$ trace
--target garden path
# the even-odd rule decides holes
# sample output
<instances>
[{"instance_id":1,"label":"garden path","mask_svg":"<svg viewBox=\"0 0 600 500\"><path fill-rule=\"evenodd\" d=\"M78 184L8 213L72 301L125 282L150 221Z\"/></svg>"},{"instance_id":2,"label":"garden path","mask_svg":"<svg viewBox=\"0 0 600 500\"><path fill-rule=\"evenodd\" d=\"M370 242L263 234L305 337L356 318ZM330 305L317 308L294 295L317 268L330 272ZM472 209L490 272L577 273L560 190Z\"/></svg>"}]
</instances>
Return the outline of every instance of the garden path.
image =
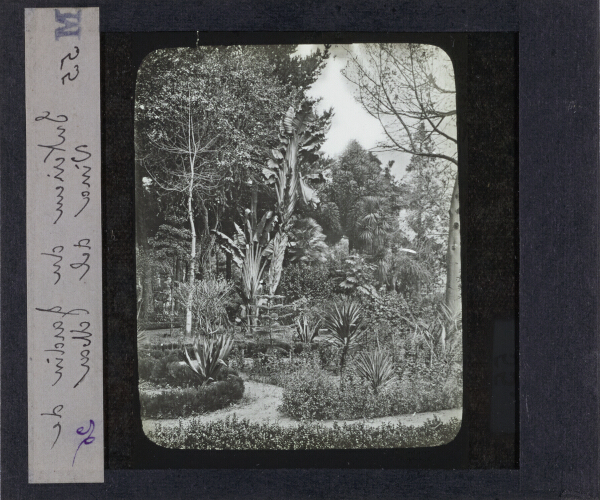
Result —
<instances>
[{"instance_id":1,"label":"garden path","mask_svg":"<svg viewBox=\"0 0 600 500\"><path fill-rule=\"evenodd\" d=\"M278 411L282 398L283 389L277 386L246 380L244 397L241 401L224 409L195 417L191 417L183 419L184 424L194 418L202 422L217 421L236 415L238 419L247 419L253 423L276 423L282 426L295 426L299 424L297 420L284 416ZM364 420L368 426L378 426L384 423L400 423L404 425L419 426L436 416L443 422L447 422L452 418L462 419L462 408L447 410L369 419ZM151 419L142 421L144 432L154 431L155 423L161 423L163 427L179 425L179 419L168 419L158 420ZM319 423L327 427L333 427L334 421L339 424L348 423L354 423L363 421L363 420L338 420L319 421Z\"/></svg>"}]
</instances>

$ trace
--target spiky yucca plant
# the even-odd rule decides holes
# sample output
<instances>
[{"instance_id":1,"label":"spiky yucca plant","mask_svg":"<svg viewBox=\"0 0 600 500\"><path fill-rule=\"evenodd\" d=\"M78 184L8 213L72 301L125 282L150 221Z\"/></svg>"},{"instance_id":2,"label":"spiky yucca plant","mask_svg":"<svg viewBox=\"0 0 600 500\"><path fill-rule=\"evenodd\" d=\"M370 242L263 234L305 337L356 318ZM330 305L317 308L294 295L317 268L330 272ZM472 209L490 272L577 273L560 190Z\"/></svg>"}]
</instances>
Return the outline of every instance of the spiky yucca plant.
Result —
<instances>
[{"instance_id":1,"label":"spiky yucca plant","mask_svg":"<svg viewBox=\"0 0 600 500\"><path fill-rule=\"evenodd\" d=\"M323 318L323 325L330 333L335 344L341 347L342 351L340 359L340 373L343 374L343 370L347 354L350 348L363 336L364 332L362 328L363 318L361 305L357 302L350 300L343 300L334 304L332 308L326 312Z\"/></svg>"},{"instance_id":2,"label":"spiky yucca plant","mask_svg":"<svg viewBox=\"0 0 600 500\"><path fill-rule=\"evenodd\" d=\"M195 359L192 361L186 346L185 350L185 357L188 365L199 378L203 386L213 382L216 378L222 366L226 366L225 361L231 351L233 344L233 338L225 334L216 336L211 339L204 337L201 344L197 338L193 348Z\"/></svg>"},{"instance_id":3,"label":"spiky yucca plant","mask_svg":"<svg viewBox=\"0 0 600 500\"><path fill-rule=\"evenodd\" d=\"M379 390L388 386L397 379L395 374L392 360L388 353L379 349L366 353L364 352L359 353L355 360L356 369L360 376L366 379L376 395Z\"/></svg>"},{"instance_id":4,"label":"spiky yucca plant","mask_svg":"<svg viewBox=\"0 0 600 500\"><path fill-rule=\"evenodd\" d=\"M296 326L298 335L298 339L302 342L308 344L312 342L318 333L321 322L319 319L315 322L311 321L307 315L303 314L296 318Z\"/></svg>"}]
</instances>

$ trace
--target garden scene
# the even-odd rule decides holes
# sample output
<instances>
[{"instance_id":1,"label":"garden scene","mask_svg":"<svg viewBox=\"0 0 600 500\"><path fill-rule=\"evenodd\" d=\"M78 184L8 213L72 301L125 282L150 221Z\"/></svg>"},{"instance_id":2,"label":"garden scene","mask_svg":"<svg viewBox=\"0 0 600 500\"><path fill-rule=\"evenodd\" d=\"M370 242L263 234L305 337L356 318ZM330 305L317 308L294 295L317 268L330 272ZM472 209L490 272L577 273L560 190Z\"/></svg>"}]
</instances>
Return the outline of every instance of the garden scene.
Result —
<instances>
[{"instance_id":1,"label":"garden scene","mask_svg":"<svg viewBox=\"0 0 600 500\"><path fill-rule=\"evenodd\" d=\"M161 446L184 449L325 449L425 447L448 443L457 435L462 421L463 385L460 235L454 78L450 58L435 46L407 44L358 44L345 46L218 46L159 50L148 55L139 69L135 96L137 315L138 372L141 419L145 435Z\"/></svg>"}]
</instances>

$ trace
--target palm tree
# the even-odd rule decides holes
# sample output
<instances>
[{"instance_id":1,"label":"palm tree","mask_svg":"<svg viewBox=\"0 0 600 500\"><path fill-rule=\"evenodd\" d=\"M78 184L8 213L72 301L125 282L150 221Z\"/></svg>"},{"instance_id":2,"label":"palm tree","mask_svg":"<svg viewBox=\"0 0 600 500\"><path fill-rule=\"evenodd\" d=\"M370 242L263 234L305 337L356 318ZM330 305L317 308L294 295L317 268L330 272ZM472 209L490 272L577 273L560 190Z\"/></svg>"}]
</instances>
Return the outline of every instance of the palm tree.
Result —
<instances>
[{"instance_id":1,"label":"palm tree","mask_svg":"<svg viewBox=\"0 0 600 500\"><path fill-rule=\"evenodd\" d=\"M351 300L343 300L334 304L325 314L323 318L323 325L329 332L334 343L342 349L340 361L340 383L342 383L345 360L349 350L361 339L365 332L363 328L363 311L362 307L358 302Z\"/></svg>"},{"instance_id":2,"label":"palm tree","mask_svg":"<svg viewBox=\"0 0 600 500\"><path fill-rule=\"evenodd\" d=\"M358 235L359 239L368 245L369 252L374 255L385 245L394 229L394 219L387 205L387 201L384 197L370 196L366 196L361 198L356 208L355 229Z\"/></svg>"},{"instance_id":3,"label":"palm tree","mask_svg":"<svg viewBox=\"0 0 600 500\"><path fill-rule=\"evenodd\" d=\"M396 290L398 281L402 281L405 288L410 288L415 285L418 291L420 288L420 284L424 282L429 283L432 279L432 274L424 261L421 253L411 249L405 248L399 248L394 245L377 261L377 270L376 274L381 285L386 284L389 289Z\"/></svg>"}]
</instances>

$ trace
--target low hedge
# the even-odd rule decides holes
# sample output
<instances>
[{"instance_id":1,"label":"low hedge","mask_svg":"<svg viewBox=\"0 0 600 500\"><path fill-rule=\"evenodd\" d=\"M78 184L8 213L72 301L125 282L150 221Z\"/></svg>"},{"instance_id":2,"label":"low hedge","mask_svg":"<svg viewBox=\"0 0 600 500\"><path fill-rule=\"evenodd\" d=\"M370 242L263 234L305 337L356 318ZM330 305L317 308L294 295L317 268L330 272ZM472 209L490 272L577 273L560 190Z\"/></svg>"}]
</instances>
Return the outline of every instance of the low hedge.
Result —
<instances>
[{"instance_id":1,"label":"low hedge","mask_svg":"<svg viewBox=\"0 0 600 500\"><path fill-rule=\"evenodd\" d=\"M244 383L240 377L230 375L226 380L214 382L205 386L170 390L165 390L158 393L152 393L140 392L141 418L176 418L197 415L223 408L241 399L244 393Z\"/></svg>"},{"instance_id":2,"label":"low hedge","mask_svg":"<svg viewBox=\"0 0 600 500\"><path fill-rule=\"evenodd\" d=\"M334 295L336 285L331 278L328 268L324 266L312 266L301 263L287 266L283 268L276 294L285 296L288 303L302 298L303 297L307 299L312 303L321 303L331 299Z\"/></svg>"},{"instance_id":3,"label":"low hedge","mask_svg":"<svg viewBox=\"0 0 600 500\"><path fill-rule=\"evenodd\" d=\"M235 415L231 418L214 422L203 422L193 419L190 424L171 427L164 427L158 423L154 431L149 433L148 437L160 446L179 449L224 450L298 450L321 449L399 448L440 446L449 442L455 438L460 429L461 423L456 417L445 423L436 418L427 420L422 426L417 427L388 423L373 427L361 422L341 425L335 424L330 428L315 423L311 424L302 423L297 426L287 427L269 423L260 424L238 419Z\"/></svg>"}]
</instances>

